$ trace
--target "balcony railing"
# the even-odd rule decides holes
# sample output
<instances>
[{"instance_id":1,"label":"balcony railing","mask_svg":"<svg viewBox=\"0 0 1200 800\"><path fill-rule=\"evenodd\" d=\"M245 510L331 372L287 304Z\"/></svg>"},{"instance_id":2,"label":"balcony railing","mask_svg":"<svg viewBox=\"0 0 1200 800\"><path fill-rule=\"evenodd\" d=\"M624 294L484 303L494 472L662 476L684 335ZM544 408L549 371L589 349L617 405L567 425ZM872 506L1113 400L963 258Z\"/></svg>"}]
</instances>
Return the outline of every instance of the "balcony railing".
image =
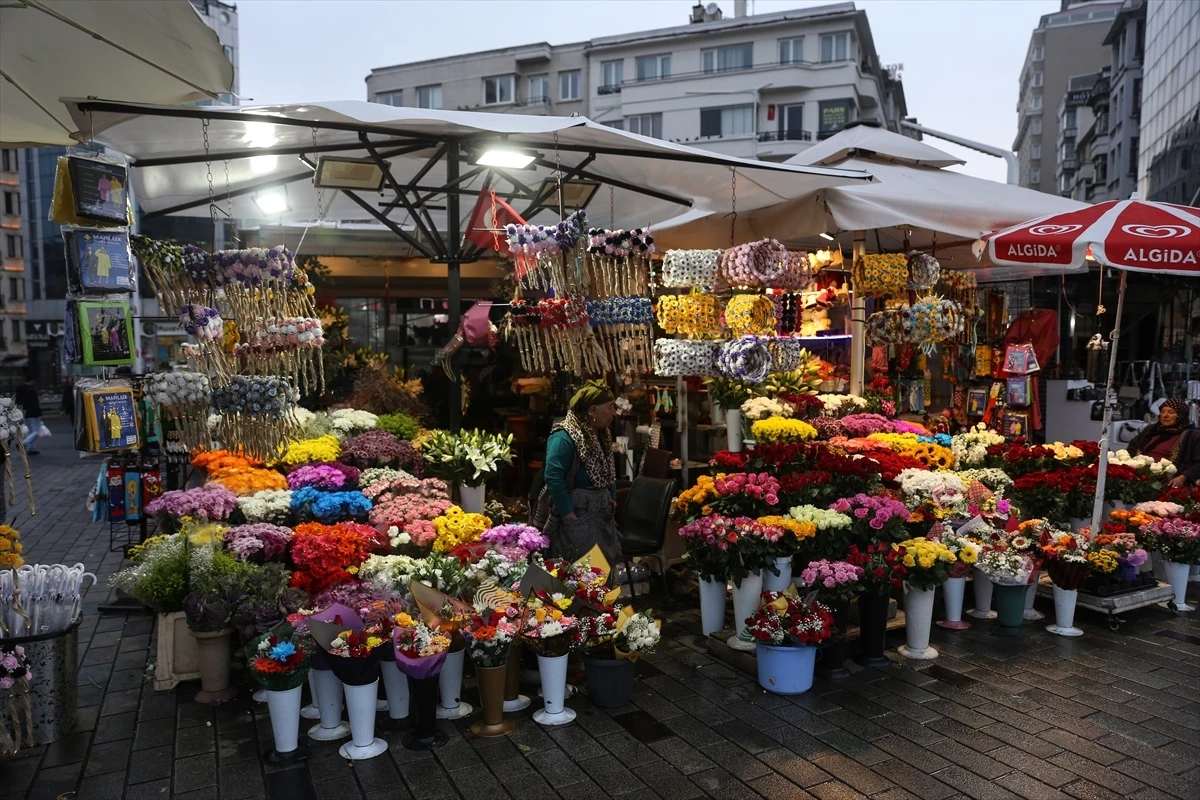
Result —
<instances>
[{"instance_id":1,"label":"balcony railing","mask_svg":"<svg viewBox=\"0 0 1200 800\"><path fill-rule=\"evenodd\" d=\"M550 106L551 100L549 96L537 96L527 98L517 101L516 105L520 107Z\"/></svg>"},{"instance_id":2,"label":"balcony railing","mask_svg":"<svg viewBox=\"0 0 1200 800\"><path fill-rule=\"evenodd\" d=\"M757 141L762 142L785 141L812 141L813 137L811 131L799 130L790 130L786 131L766 131L757 133Z\"/></svg>"},{"instance_id":3,"label":"balcony railing","mask_svg":"<svg viewBox=\"0 0 1200 800\"><path fill-rule=\"evenodd\" d=\"M621 94L621 84L613 84L611 85L601 85L597 90L598 95L604 95Z\"/></svg>"},{"instance_id":4,"label":"balcony railing","mask_svg":"<svg viewBox=\"0 0 1200 800\"><path fill-rule=\"evenodd\" d=\"M684 72L673 72L669 75L639 79L635 77L623 80L622 85L627 86L642 83L683 78L690 78L719 75L723 74L750 71L756 71L792 67L824 67L845 64L855 64L865 72L872 72L868 64L857 64L855 58L847 58L828 61L819 61L801 60L757 62L749 65L718 67L712 69Z\"/></svg>"},{"instance_id":5,"label":"balcony railing","mask_svg":"<svg viewBox=\"0 0 1200 800\"><path fill-rule=\"evenodd\" d=\"M1073 172L1077 167L1077 161L1075 157L1071 157L1062 159L1060 166L1063 171L1068 172Z\"/></svg>"},{"instance_id":6,"label":"balcony railing","mask_svg":"<svg viewBox=\"0 0 1200 800\"><path fill-rule=\"evenodd\" d=\"M1077 127L1064 127L1060 133L1062 139L1075 139L1077 135L1078 131Z\"/></svg>"}]
</instances>

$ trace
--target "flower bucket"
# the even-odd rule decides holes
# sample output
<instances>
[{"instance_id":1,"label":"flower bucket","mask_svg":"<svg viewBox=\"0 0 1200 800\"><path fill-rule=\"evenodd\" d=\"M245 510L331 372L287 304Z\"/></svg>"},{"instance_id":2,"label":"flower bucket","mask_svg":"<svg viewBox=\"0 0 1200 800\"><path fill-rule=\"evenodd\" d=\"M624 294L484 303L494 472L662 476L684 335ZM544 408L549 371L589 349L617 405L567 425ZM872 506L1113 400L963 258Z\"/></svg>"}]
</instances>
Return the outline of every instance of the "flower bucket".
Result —
<instances>
[{"instance_id":1,"label":"flower bucket","mask_svg":"<svg viewBox=\"0 0 1200 800\"><path fill-rule=\"evenodd\" d=\"M237 695L237 689L230 686L230 672L232 652L231 630L213 632L191 632L197 643L199 669L202 689L194 698L196 703L216 705L229 700Z\"/></svg>"},{"instance_id":2,"label":"flower bucket","mask_svg":"<svg viewBox=\"0 0 1200 800\"><path fill-rule=\"evenodd\" d=\"M1055 610L1055 624L1046 626L1046 630L1053 634L1069 637L1075 637L1083 635L1083 631L1073 626L1073 620L1076 607L1078 590L1066 590L1055 584L1053 590Z\"/></svg>"},{"instance_id":3,"label":"flower bucket","mask_svg":"<svg viewBox=\"0 0 1200 800\"><path fill-rule=\"evenodd\" d=\"M407 676L409 683L410 709L414 719L414 730L403 738L402 745L407 749L420 751L433 749L444 745L448 739L447 734L436 730L436 713L438 702L439 686L438 675L432 675L426 678L418 679Z\"/></svg>"},{"instance_id":4,"label":"flower bucket","mask_svg":"<svg viewBox=\"0 0 1200 800\"><path fill-rule=\"evenodd\" d=\"M792 556L774 558L774 567L779 573L778 577L768 569L762 571L763 591L772 591L781 592L786 590L788 586L792 584Z\"/></svg>"},{"instance_id":5,"label":"flower bucket","mask_svg":"<svg viewBox=\"0 0 1200 800\"><path fill-rule=\"evenodd\" d=\"M727 439L727 449L731 452L741 452L743 443L742 426L742 418L740 409L729 409L725 411Z\"/></svg>"},{"instance_id":6,"label":"flower bucket","mask_svg":"<svg viewBox=\"0 0 1200 800\"><path fill-rule=\"evenodd\" d=\"M973 568L972 581L974 600L974 607L968 614L978 619L994 619L997 615L992 611L993 589L993 583L984 573L977 568Z\"/></svg>"},{"instance_id":7,"label":"flower bucket","mask_svg":"<svg viewBox=\"0 0 1200 800\"><path fill-rule=\"evenodd\" d=\"M274 750L264 755L264 760L271 765L289 764L306 758L309 754L308 747L299 745L298 738L300 719L300 712L303 683L291 689L280 691L266 691L266 700L273 734Z\"/></svg>"},{"instance_id":8,"label":"flower bucket","mask_svg":"<svg viewBox=\"0 0 1200 800\"><path fill-rule=\"evenodd\" d=\"M309 738L318 741L334 741L345 737L350 734L350 727L342 721L343 693L341 683L331 670L312 668L310 675L316 675L316 690L315 701L320 713L320 724L311 727L308 732Z\"/></svg>"},{"instance_id":9,"label":"flower bucket","mask_svg":"<svg viewBox=\"0 0 1200 800\"><path fill-rule=\"evenodd\" d=\"M537 658L542 688L543 708L533 714L534 721L545 726L555 726L567 724L575 719L575 711L565 706L567 667L568 655L550 657L538 654Z\"/></svg>"},{"instance_id":10,"label":"flower bucket","mask_svg":"<svg viewBox=\"0 0 1200 800\"><path fill-rule=\"evenodd\" d=\"M317 693L316 670L310 669L307 680L308 682L310 699L309 704L302 707L300 711L300 715L303 719L312 720L316 720L320 718L320 712L317 703Z\"/></svg>"},{"instance_id":11,"label":"flower bucket","mask_svg":"<svg viewBox=\"0 0 1200 800\"><path fill-rule=\"evenodd\" d=\"M858 597L859 623L859 653L854 659L858 664L876 668L889 666L890 662L884 655L888 614L890 605L890 594L863 594Z\"/></svg>"},{"instance_id":12,"label":"flower bucket","mask_svg":"<svg viewBox=\"0 0 1200 800\"><path fill-rule=\"evenodd\" d=\"M720 426L724 424L725 420L725 412L719 403L714 400L711 404L711 421L714 426Z\"/></svg>"},{"instance_id":13,"label":"flower bucket","mask_svg":"<svg viewBox=\"0 0 1200 800\"><path fill-rule=\"evenodd\" d=\"M1009 635L1019 635L1024 619L1026 584L1011 585L995 584L993 599L996 607L998 628L999 632Z\"/></svg>"},{"instance_id":14,"label":"flower bucket","mask_svg":"<svg viewBox=\"0 0 1200 800\"><path fill-rule=\"evenodd\" d=\"M957 631L965 630L970 627L968 623L962 621L963 603L965 592L966 577L950 577L942 586L942 591L945 614L945 619L936 623L940 628Z\"/></svg>"},{"instance_id":15,"label":"flower bucket","mask_svg":"<svg viewBox=\"0 0 1200 800\"><path fill-rule=\"evenodd\" d=\"M387 701L388 716L383 725L385 730L394 730L404 726L409 715L410 701L407 678L401 673L394 659L383 659L381 663L381 675Z\"/></svg>"},{"instance_id":16,"label":"flower bucket","mask_svg":"<svg viewBox=\"0 0 1200 800\"><path fill-rule=\"evenodd\" d=\"M727 591L727 586L724 580L716 580L700 579L699 586L702 626L702 635L707 636L724 628Z\"/></svg>"},{"instance_id":17,"label":"flower bucket","mask_svg":"<svg viewBox=\"0 0 1200 800\"><path fill-rule=\"evenodd\" d=\"M1044 619L1045 615L1035 609L1034 604L1037 588L1040 581L1041 571L1040 569L1031 576L1030 582L1027 588L1024 603L1023 616L1026 621L1038 621Z\"/></svg>"},{"instance_id":18,"label":"flower bucket","mask_svg":"<svg viewBox=\"0 0 1200 800\"><path fill-rule=\"evenodd\" d=\"M473 709L469 703L461 701L462 680L465 658L465 648L450 651L446 656L439 678L439 704L436 714L438 719L459 719L472 713Z\"/></svg>"},{"instance_id":19,"label":"flower bucket","mask_svg":"<svg viewBox=\"0 0 1200 800\"><path fill-rule=\"evenodd\" d=\"M519 640L515 639L510 648L507 661L503 710L507 713L523 710L531 704L530 698L519 693L522 655L522 647Z\"/></svg>"},{"instance_id":20,"label":"flower bucket","mask_svg":"<svg viewBox=\"0 0 1200 800\"><path fill-rule=\"evenodd\" d=\"M781 646L757 643L757 671L759 685L768 692L784 695L794 695L804 693L810 689L813 682L817 648L812 646Z\"/></svg>"},{"instance_id":21,"label":"flower bucket","mask_svg":"<svg viewBox=\"0 0 1200 800\"><path fill-rule=\"evenodd\" d=\"M616 708L626 705L634 687L635 667L634 662L627 659L606 659L584 655L588 696L594 705L604 708Z\"/></svg>"},{"instance_id":22,"label":"flower bucket","mask_svg":"<svg viewBox=\"0 0 1200 800\"><path fill-rule=\"evenodd\" d=\"M906 623L906 644L899 648L899 653L906 658L914 660L931 660L938 656L937 650L929 646L934 601L936 593L934 589L921 589L904 582L904 607Z\"/></svg>"},{"instance_id":23,"label":"flower bucket","mask_svg":"<svg viewBox=\"0 0 1200 800\"><path fill-rule=\"evenodd\" d=\"M497 737L507 735L515 728L515 721L504 719L504 698L507 667L503 666L487 668L476 666L475 670L480 696L482 719L471 725L471 732L480 737Z\"/></svg>"},{"instance_id":24,"label":"flower bucket","mask_svg":"<svg viewBox=\"0 0 1200 800\"><path fill-rule=\"evenodd\" d=\"M195 638L191 636L186 624L186 614L180 612L162 613L156 615L156 649L154 691L164 691L174 688L179 682L199 679L198 648Z\"/></svg>"},{"instance_id":25,"label":"flower bucket","mask_svg":"<svg viewBox=\"0 0 1200 800\"><path fill-rule=\"evenodd\" d=\"M460 483L458 485L460 497L460 506L464 512L482 514L484 510L486 491L486 485L471 487Z\"/></svg>"},{"instance_id":26,"label":"flower bucket","mask_svg":"<svg viewBox=\"0 0 1200 800\"><path fill-rule=\"evenodd\" d=\"M1152 570L1154 578L1159 581L1166 581L1167 579L1164 560L1161 551L1156 550L1151 553Z\"/></svg>"},{"instance_id":27,"label":"flower bucket","mask_svg":"<svg viewBox=\"0 0 1200 800\"><path fill-rule=\"evenodd\" d=\"M848 641L846 633L849 627L850 604L843 600L833 604L831 608L836 630L832 636L819 646L820 659L815 671L816 676L829 679L838 679L850 676L850 672L844 665L848 652Z\"/></svg>"},{"instance_id":28,"label":"flower bucket","mask_svg":"<svg viewBox=\"0 0 1200 800\"><path fill-rule=\"evenodd\" d=\"M734 635L727 640L728 646L734 649L750 652L754 652L755 644L749 634L746 620L757 611L761 598L763 581L761 572L754 572L742 580L740 586L735 583L733 590L734 624Z\"/></svg>"},{"instance_id":29,"label":"flower bucket","mask_svg":"<svg viewBox=\"0 0 1200 800\"><path fill-rule=\"evenodd\" d=\"M1192 612L1195 608L1186 604L1186 593L1191 565L1176 562L1166 561L1164 567L1168 582L1174 592L1174 597L1170 605L1175 612Z\"/></svg>"}]
</instances>

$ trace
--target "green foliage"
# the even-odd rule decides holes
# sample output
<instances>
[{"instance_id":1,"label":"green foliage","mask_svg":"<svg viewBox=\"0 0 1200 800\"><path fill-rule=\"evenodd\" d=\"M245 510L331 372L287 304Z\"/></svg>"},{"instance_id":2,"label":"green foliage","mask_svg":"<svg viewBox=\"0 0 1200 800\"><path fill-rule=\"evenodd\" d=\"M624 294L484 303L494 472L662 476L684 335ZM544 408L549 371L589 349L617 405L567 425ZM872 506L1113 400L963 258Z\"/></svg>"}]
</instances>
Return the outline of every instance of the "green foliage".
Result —
<instances>
[{"instance_id":1,"label":"green foliage","mask_svg":"<svg viewBox=\"0 0 1200 800\"><path fill-rule=\"evenodd\" d=\"M397 412L395 413L380 415L376 428L393 434L402 441L411 441L421 427L419 421L406 413Z\"/></svg>"}]
</instances>

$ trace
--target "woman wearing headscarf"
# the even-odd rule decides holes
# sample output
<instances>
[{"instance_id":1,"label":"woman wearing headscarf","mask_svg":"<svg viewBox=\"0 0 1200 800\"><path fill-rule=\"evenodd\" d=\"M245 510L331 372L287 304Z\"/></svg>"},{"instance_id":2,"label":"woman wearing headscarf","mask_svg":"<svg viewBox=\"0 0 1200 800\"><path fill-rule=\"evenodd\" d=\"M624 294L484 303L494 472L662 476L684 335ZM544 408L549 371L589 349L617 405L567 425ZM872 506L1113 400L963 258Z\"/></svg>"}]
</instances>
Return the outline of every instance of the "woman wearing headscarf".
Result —
<instances>
[{"instance_id":1,"label":"woman wearing headscarf","mask_svg":"<svg viewBox=\"0 0 1200 800\"><path fill-rule=\"evenodd\" d=\"M615 397L602 381L586 383L572 398L564 421L554 426L547 441L544 472L545 486L541 493L534 516L535 524L544 521L543 532L550 538L552 555L574 561L584 555L597 544L610 565L621 561L621 547L616 525L616 473L612 451L612 437L609 429L616 412Z\"/></svg>"},{"instance_id":2,"label":"woman wearing headscarf","mask_svg":"<svg viewBox=\"0 0 1200 800\"><path fill-rule=\"evenodd\" d=\"M1158 459L1168 459L1175 465L1178 471L1175 477L1170 481L1170 485L1176 487L1189 485L1200 479L1200 433L1189 426L1189 407L1186 401L1174 397L1165 401L1159 411L1158 421L1144 428L1129 444L1127 450L1133 455L1145 455Z\"/></svg>"}]
</instances>

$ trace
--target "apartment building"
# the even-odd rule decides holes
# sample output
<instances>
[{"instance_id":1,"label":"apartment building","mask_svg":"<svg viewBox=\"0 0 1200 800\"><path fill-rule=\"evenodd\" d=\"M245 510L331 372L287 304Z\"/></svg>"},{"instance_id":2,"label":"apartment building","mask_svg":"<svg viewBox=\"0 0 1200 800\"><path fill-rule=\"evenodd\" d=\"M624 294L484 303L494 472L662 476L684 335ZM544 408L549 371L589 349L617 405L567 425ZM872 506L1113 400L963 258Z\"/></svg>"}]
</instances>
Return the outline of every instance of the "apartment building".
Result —
<instances>
[{"instance_id":1,"label":"apartment building","mask_svg":"<svg viewBox=\"0 0 1200 800\"><path fill-rule=\"evenodd\" d=\"M24 274L25 270L22 225L19 149L0 149L0 357L0 365L23 358L26 353L24 338L25 306Z\"/></svg>"},{"instance_id":2,"label":"apartment building","mask_svg":"<svg viewBox=\"0 0 1200 800\"><path fill-rule=\"evenodd\" d=\"M583 114L600 123L644 135L681 142L735 156L783 161L855 120L874 121L894 131L907 113L899 65L881 65L865 13L850 2L760 15L745 15L745 3L736 3L734 17L724 18L716 4L696 5L685 25L562 45L542 43L374 69L367 78L368 100L395 105L557 115Z\"/></svg>"},{"instance_id":3,"label":"apartment building","mask_svg":"<svg viewBox=\"0 0 1200 800\"><path fill-rule=\"evenodd\" d=\"M1067 83L1067 90L1059 102L1055 115L1057 131L1054 154L1056 192L1063 196L1073 197L1076 189L1077 172L1089 173L1092 169L1090 158L1082 161L1077 157L1079 130L1088 131L1092 129L1094 121L1090 102L1093 88L1100 77L1099 73L1071 77ZM1087 181L1086 177L1080 176L1080 182Z\"/></svg>"},{"instance_id":4,"label":"apartment building","mask_svg":"<svg viewBox=\"0 0 1200 800\"><path fill-rule=\"evenodd\" d=\"M1146 0L1144 83L1142 94L1138 183L1140 196L1147 199L1193 205L1200 202L1197 195L1200 190L1200 3L1175 0Z\"/></svg>"},{"instance_id":5,"label":"apartment building","mask_svg":"<svg viewBox=\"0 0 1200 800\"><path fill-rule=\"evenodd\" d=\"M209 27L216 32L225 54L234 67L234 75L231 94L221 96L221 102L232 105L237 104L236 97L239 93L238 15L236 5L215 0L188 0Z\"/></svg>"},{"instance_id":6,"label":"apartment building","mask_svg":"<svg viewBox=\"0 0 1200 800\"><path fill-rule=\"evenodd\" d=\"M1072 77L1097 73L1112 60L1103 43L1121 6L1122 2L1063 0L1059 12L1042 16L1031 36L1019 81L1018 130L1013 146L1020 165L1020 185L1049 193L1064 193L1060 183L1059 157L1068 142L1073 155L1075 138L1060 137L1058 110L1069 90L1069 83Z\"/></svg>"}]
</instances>

